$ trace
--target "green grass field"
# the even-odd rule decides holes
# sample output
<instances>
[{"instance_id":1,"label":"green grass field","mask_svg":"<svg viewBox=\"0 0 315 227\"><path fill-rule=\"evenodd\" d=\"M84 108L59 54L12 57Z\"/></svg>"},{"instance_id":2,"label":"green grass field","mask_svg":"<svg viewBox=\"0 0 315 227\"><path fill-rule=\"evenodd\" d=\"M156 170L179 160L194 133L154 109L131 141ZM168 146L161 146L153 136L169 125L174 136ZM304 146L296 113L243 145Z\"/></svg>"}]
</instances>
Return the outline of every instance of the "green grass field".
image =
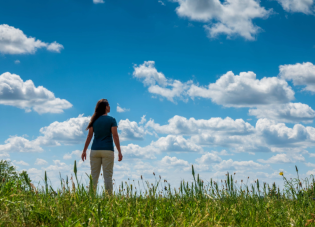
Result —
<instances>
[{"instance_id":1,"label":"green grass field","mask_svg":"<svg viewBox=\"0 0 315 227\"><path fill-rule=\"evenodd\" d=\"M267 185L258 181L254 185L234 184L233 175L227 174L226 179L219 184L211 180L207 184L199 179L199 175L194 173L193 166L191 171L195 182L182 182L180 188L176 189L158 177L154 184L142 180L136 185L122 183L112 197L104 192L96 193L85 185L78 183L76 173L76 163L74 169L74 178L61 183L60 189L56 191L48 184L46 174L43 187L37 188L32 184L26 172L19 173L6 161L0 161L0 226L315 226L314 178L300 179L297 170L297 178L288 180L283 176L285 189L281 191L276 185ZM138 191L140 185L143 191Z\"/></svg>"}]
</instances>

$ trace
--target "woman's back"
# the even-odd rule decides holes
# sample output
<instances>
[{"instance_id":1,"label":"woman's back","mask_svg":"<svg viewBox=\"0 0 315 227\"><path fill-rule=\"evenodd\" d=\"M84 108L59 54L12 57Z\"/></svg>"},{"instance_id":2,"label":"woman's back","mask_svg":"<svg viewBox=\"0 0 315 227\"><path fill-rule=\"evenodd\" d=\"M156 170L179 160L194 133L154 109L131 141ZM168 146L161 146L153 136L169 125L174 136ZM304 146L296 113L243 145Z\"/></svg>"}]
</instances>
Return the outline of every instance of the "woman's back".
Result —
<instances>
[{"instance_id":1,"label":"woman's back","mask_svg":"<svg viewBox=\"0 0 315 227\"><path fill-rule=\"evenodd\" d=\"M112 117L107 115L101 115L93 124L94 138L91 150L110 150L114 151L113 141L111 129L113 127L117 127L117 123L115 119L115 118Z\"/></svg>"}]
</instances>

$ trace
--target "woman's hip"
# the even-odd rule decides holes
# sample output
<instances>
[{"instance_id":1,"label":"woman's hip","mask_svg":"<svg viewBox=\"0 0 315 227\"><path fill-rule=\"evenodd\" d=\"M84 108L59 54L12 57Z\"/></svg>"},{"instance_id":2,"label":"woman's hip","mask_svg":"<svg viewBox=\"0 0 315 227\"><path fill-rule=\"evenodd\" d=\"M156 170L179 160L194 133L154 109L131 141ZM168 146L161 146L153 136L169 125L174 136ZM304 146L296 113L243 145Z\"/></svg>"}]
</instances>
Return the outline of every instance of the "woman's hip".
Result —
<instances>
[{"instance_id":1,"label":"woman's hip","mask_svg":"<svg viewBox=\"0 0 315 227\"><path fill-rule=\"evenodd\" d=\"M90 154L90 158L114 158L114 152L110 150L91 150Z\"/></svg>"}]
</instances>

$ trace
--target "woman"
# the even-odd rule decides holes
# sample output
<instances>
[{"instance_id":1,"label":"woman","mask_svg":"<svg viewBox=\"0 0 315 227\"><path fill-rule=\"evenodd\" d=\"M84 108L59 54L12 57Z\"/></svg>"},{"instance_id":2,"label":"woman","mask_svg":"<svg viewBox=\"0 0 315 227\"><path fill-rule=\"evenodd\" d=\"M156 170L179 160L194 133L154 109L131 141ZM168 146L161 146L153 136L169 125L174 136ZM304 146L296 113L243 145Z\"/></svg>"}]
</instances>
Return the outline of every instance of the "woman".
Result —
<instances>
[{"instance_id":1,"label":"woman","mask_svg":"<svg viewBox=\"0 0 315 227\"><path fill-rule=\"evenodd\" d=\"M110 111L110 105L106 99L100 99L96 105L95 112L91 118L90 122L86 129L89 130L84 149L81 156L82 160L86 160L86 151L89 145L94 133L94 138L91 149L90 156L91 173L93 181L93 185L96 190L101 167L102 165L104 179L105 183L105 190L110 194L112 194L113 185L112 180L114 160L114 152L113 139L118 151L118 161L122 161L123 156L121 152L119 138L117 130L117 124L116 119L112 117L107 115Z\"/></svg>"}]
</instances>

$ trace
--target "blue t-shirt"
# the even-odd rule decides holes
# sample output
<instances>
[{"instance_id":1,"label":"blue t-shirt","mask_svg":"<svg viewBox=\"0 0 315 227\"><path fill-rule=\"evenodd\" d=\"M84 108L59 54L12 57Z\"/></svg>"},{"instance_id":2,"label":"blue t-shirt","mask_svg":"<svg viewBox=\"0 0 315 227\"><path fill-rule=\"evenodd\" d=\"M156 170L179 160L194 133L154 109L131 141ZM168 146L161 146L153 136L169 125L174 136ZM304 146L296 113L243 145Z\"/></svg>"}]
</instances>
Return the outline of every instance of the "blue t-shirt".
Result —
<instances>
[{"instance_id":1,"label":"blue t-shirt","mask_svg":"<svg viewBox=\"0 0 315 227\"><path fill-rule=\"evenodd\" d=\"M91 150L110 150L114 151L113 141L111 129L113 127L117 127L117 123L115 119L115 118L112 117L107 115L102 115L93 123L94 139L92 145Z\"/></svg>"}]
</instances>

